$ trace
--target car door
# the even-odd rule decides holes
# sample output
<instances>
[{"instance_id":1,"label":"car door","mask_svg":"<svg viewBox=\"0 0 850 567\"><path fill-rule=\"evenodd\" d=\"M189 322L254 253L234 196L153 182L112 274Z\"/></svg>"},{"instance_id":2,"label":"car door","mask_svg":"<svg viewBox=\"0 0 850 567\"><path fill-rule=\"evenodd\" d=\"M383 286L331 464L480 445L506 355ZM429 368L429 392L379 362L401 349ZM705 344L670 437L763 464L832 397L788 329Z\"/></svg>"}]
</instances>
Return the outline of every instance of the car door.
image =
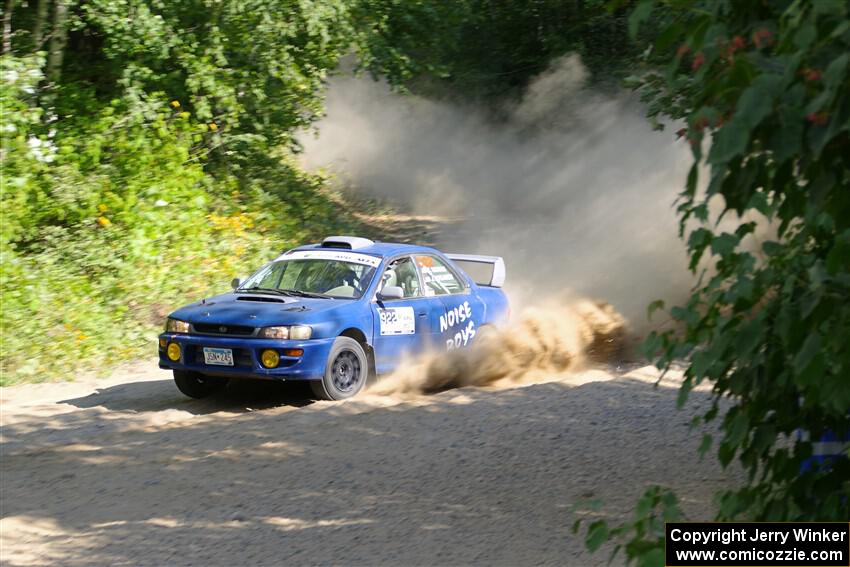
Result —
<instances>
[{"instance_id":1,"label":"car door","mask_svg":"<svg viewBox=\"0 0 850 567\"><path fill-rule=\"evenodd\" d=\"M411 356L423 352L433 341L433 320L439 321L439 313L435 314L434 309L443 312L444 308L442 303L424 296L420 277L413 260L409 255L390 261L381 277L378 292L385 286L397 286L402 288L404 295L402 299L381 300L378 295L371 305L373 316L373 344L375 352L376 369L379 374L389 372L395 369L405 356Z\"/></svg>"},{"instance_id":2,"label":"car door","mask_svg":"<svg viewBox=\"0 0 850 567\"><path fill-rule=\"evenodd\" d=\"M422 254L414 256L422 277L424 294L428 299L439 299L442 304L442 312L438 320L433 325L440 347L449 350L467 346L471 343L484 319L484 303L474 294L467 279L450 267L446 261L435 255Z\"/></svg>"}]
</instances>

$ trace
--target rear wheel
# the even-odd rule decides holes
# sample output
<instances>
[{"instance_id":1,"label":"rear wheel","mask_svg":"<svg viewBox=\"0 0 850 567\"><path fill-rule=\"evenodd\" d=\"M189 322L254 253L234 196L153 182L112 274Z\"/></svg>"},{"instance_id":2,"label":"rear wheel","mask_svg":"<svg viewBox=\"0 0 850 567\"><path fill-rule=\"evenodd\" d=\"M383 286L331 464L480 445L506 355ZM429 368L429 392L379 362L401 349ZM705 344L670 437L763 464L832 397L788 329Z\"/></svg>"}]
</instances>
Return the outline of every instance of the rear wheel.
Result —
<instances>
[{"instance_id":1,"label":"rear wheel","mask_svg":"<svg viewBox=\"0 0 850 567\"><path fill-rule=\"evenodd\" d=\"M321 380L311 381L311 386L315 395L320 399L329 400L343 400L354 396L361 390L366 383L369 373L369 366L367 357L362 346L354 339L347 337L338 337L334 342L329 355L324 376Z\"/></svg>"},{"instance_id":2,"label":"rear wheel","mask_svg":"<svg viewBox=\"0 0 850 567\"><path fill-rule=\"evenodd\" d=\"M173 374L175 383L180 391L187 396L198 399L206 397L223 389L227 384L228 380L224 378L208 377L197 373L177 370L173 370Z\"/></svg>"}]
</instances>

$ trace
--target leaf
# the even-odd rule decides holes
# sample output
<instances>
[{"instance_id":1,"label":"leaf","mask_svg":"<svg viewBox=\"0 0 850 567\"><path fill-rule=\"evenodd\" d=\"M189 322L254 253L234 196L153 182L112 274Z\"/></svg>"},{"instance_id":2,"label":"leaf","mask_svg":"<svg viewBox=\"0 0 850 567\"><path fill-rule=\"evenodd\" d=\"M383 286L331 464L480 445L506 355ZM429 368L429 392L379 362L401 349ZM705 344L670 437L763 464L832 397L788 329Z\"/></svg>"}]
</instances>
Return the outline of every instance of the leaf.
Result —
<instances>
[{"instance_id":1,"label":"leaf","mask_svg":"<svg viewBox=\"0 0 850 567\"><path fill-rule=\"evenodd\" d=\"M709 153L708 162L717 165L723 164L740 155L744 152L747 147L750 137L750 129L740 120L732 120L715 133L713 137L713 144Z\"/></svg>"},{"instance_id":2,"label":"leaf","mask_svg":"<svg viewBox=\"0 0 850 567\"><path fill-rule=\"evenodd\" d=\"M807 389L810 386L820 384L823 380L826 367L826 358L823 353L818 352L807 366L801 372L796 375L795 383ZM827 400L821 396L820 403L824 405ZM816 389L813 394L817 393Z\"/></svg>"},{"instance_id":3,"label":"leaf","mask_svg":"<svg viewBox=\"0 0 850 567\"><path fill-rule=\"evenodd\" d=\"M597 520L590 524L588 530L585 540L585 545L590 552L594 552L600 548L608 539L609 534L609 530L606 522L602 520Z\"/></svg>"},{"instance_id":4,"label":"leaf","mask_svg":"<svg viewBox=\"0 0 850 567\"><path fill-rule=\"evenodd\" d=\"M844 53L832 61L827 67L823 74L823 82L826 87L832 89L838 88L845 77L848 67L850 64L850 53Z\"/></svg>"},{"instance_id":5,"label":"leaf","mask_svg":"<svg viewBox=\"0 0 850 567\"><path fill-rule=\"evenodd\" d=\"M845 0L817 0L812 6L815 14L826 14L836 16L845 16L847 12L847 5Z\"/></svg>"},{"instance_id":6,"label":"leaf","mask_svg":"<svg viewBox=\"0 0 850 567\"><path fill-rule=\"evenodd\" d=\"M753 449L759 453L762 453L771 448L776 440L777 431L775 427L771 425L761 425L755 429L753 436Z\"/></svg>"},{"instance_id":7,"label":"leaf","mask_svg":"<svg viewBox=\"0 0 850 567\"><path fill-rule=\"evenodd\" d=\"M686 402L690 392L693 387L693 379L687 377L680 386L677 397L677 408L680 409L684 406Z\"/></svg>"},{"instance_id":8,"label":"leaf","mask_svg":"<svg viewBox=\"0 0 850 567\"><path fill-rule=\"evenodd\" d=\"M663 549L656 547L641 555L638 561L638 567L663 567L665 558Z\"/></svg>"},{"instance_id":9,"label":"leaf","mask_svg":"<svg viewBox=\"0 0 850 567\"><path fill-rule=\"evenodd\" d=\"M738 359L743 359L750 356L761 345L765 338L764 332L767 328L762 319L758 317L740 326L737 331L737 336L734 345L735 352Z\"/></svg>"},{"instance_id":10,"label":"leaf","mask_svg":"<svg viewBox=\"0 0 850 567\"><path fill-rule=\"evenodd\" d=\"M635 509L634 515L636 519L641 520L645 519L650 515L656 504L655 493L658 487L651 487L641 496Z\"/></svg>"},{"instance_id":11,"label":"leaf","mask_svg":"<svg viewBox=\"0 0 850 567\"><path fill-rule=\"evenodd\" d=\"M827 255L825 264L827 271L831 276L835 276L840 270L847 272L850 268L850 230L848 230L837 237L833 246Z\"/></svg>"},{"instance_id":12,"label":"leaf","mask_svg":"<svg viewBox=\"0 0 850 567\"><path fill-rule=\"evenodd\" d=\"M710 351L700 350L693 355L690 370L697 382L701 381L706 376L714 361L715 356Z\"/></svg>"},{"instance_id":13,"label":"leaf","mask_svg":"<svg viewBox=\"0 0 850 567\"><path fill-rule=\"evenodd\" d=\"M677 22L666 27L658 36L655 43L655 48L660 52L662 52L675 42L679 41L685 30L684 26Z\"/></svg>"},{"instance_id":14,"label":"leaf","mask_svg":"<svg viewBox=\"0 0 850 567\"><path fill-rule=\"evenodd\" d=\"M821 337L816 331L807 336L802 346L795 357L793 365L795 371L798 375L809 366L814 358L818 353L821 347Z\"/></svg>"},{"instance_id":15,"label":"leaf","mask_svg":"<svg viewBox=\"0 0 850 567\"><path fill-rule=\"evenodd\" d=\"M655 311L664 309L665 303L664 301L659 299L651 302L647 308L647 319L651 319L652 316Z\"/></svg>"},{"instance_id":16,"label":"leaf","mask_svg":"<svg viewBox=\"0 0 850 567\"><path fill-rule=\"evenodd\" d=\"M734 448L740 447L747 435L749 430L749 419L747 415L744 411L739 411L734 416L730 424L726 427L727 433L725 442L730 444Z\"/></svg>"},{"instance_id":17,"label":"leaf","mask_svg":"<svg viewBox=\"0 0 850 567\"><path fill-rule=\"evenodd\" d=\"M833 98L833 92L830 90L825 90L819 94L808 103L803 111L805 115L809 115L814 114L822 110Z\"/></svg>"},{"instance_id":18,"label":"leaf","mask_svg":"<svg viewBox=\"0 0 850 567\"><path fill-rule=\"evenodd\" d=\"M817 292L808 292L803 295L800 300L800 314L803 319L807 319L818 305L821 299L822 295L819 291Z\"/></svg>"},{"instance_id":19,"label":"leaf","mask_svg":"<svg viewBox=\"0 0 850 567\"><path fill-rule=\"evenodd\" d=\"M779 256L784 252L785 248L782 244L774 241L766 241L762 244L762 248L766 255L772 257Z\"/></svg>"},{"instance_id":20,"label":"leaf","mask_svg":"<svg viewBox=\"0 0 850 567\"><path fill-rule=\"evenodd\" d=\"M737 119L742 121L749 129L753 129L767 116L772 112L774 99L778 88L782 81L782 76L775 74L766 74L758 77L751 86L746 89L738 100L736 115Z\"/></svg>"},{"instance_id":21,"label":"leaf","mask_svg":"<svg viewBox=\"0 0 850 567\"><path fill-rule=\"evenodd\" d=\"M708 247L712 240L713 236L712 232L704 228L698 228L691 232L688 239L688 247L691 257L689 267L691 270L695 270L706 248Z\"/></svg>"},{"instance_id":22,"label":"leaf","mask_svg":"<svg viewBox=\"0 0 850 567\"><path fill-rule=\"evenodd\" d=\"M696 193L699 175L699 163L694 163L691 167L688 174L686 186L687 195L694 196Z\"/></svg>"},{"instance_id":23,"label":"leaf","mask_svg":"<svg viewBox=\"0 0 850 567\"><path fill-rule=\"evenodd\" d=\"M654 6L654 0L641 0L629 16L628 21L628 29L629 35L632 39L636 38L640 25L649 18Z\"/></svg>"},{"instance_id":24,"label":"leaf","mask_svg":"<svg viewBox=\"0 0 850 567\"><path fill-rule=\"evenodd\" d=\"M657 355L663 344L663 338L656 331L652 331L643 342L641 346L641 351L647 359L654 359Z\"/></svg>"},{"instance_id":25,"label":"leaf","mask_svg":"<svg viewBox=\"0 0 850 567\"><path fill-rule=\"evenodd\" d=\"M701 458L709 451L713 443L713 436L710 434L704 434L702 440L698 449L698 452Z\"/></svg>"},{"instance_id":26,"label":"leaf","mask_svg":"<svg viewBox=\"0 0 850 567\"><path fill-rule=\"evenodd\" d=\"M764 191L755 191L750 199L750 201L747 205L747 208L756 210L766 217L770 218L771 213L770 208L770 204L767 200L767 195L765 195Z\"/></svg>"},{"instance_id":27,"label":"leaf","mask_svg":"<svg viewBox=\"0 0 850 567\"><path fill-rule=\"evenodd\" d=\"M794 43L800 50L804 50L808 48L817 37L817 30L813 21L809 20L800 28L794 36Z\"/></svg>"},{"instance_id":28,"label":"leaf","mask_svg":"<svg viewBox=\"0 0 850 567\"><path fill-rule=\"evenodd\" d=\"M839 38L850 29L850 20L846 20L840 22L830 34L829 38Z\"/></svg>"},{"instance_id":29,"label":"leaf","mask_svg":"<svg viewBox=\"0 0 850 567\"><path fill-rule=\"evenodd\" d=\"M711 243L711 249L713 254L724 257L734 252L741 239L735 235L727 233L724 233L714 237Z\"/></svg>"},{"instance_id":30,"label":"leaf","mask_svg":"<svg viewBox=\"0 0 850 567\"><path fill-rule=\"evenodd\" d=\"M662 504L665 509L671 509L678 508L678 500L674 492L667 490L663 493L661 500Z\"/></svg>"},{"instance_id":31,"label":"leaf","mask_svg":"<svg viewBox=\"0 0 850 567\"><path fill-rule=\"evenodd\" d=\"M674 319L682 321L691 326L696 325L699 320L699 314L694 310L675 305L670 311L671 315Z\"/></svg>"},{"instance_id":32,"label":"leaf","mask_svg":"<svg viewBox=\"0 0 850 567\"><path fill-rule=\"evenodd\" d=\"M807 271L810 281L811 288L816 289L822 287L827 277L827 272L825 266L821 260L816 260Z\"/></svg>"},{"instance_id":33,"label":"leaf","mask_svg":"<svg viewBox=\"0 0 850 567\"><path fill-rule=\"evenodd\" d=\"M718 459L724 468L731 462L734 457L736 449L733 445L727 442L722 442L718 450Z\"/></svg>"},{"instance_id":34,"label":"leaf","mask_svg":"<svg viewBox=\"0 0 850 567\"><path fill-rule=\"evenodd\" d=\"M571 527L571 533L576 534L579 532L581 526L582 520L583 519L578 519L573 522L573 523Z\"/></svg>"},{"instance_id":35,"label":"leaf","mask_svg":"<svg viewBox=\"0 0 850 567\"><path fill-rule=\"evenodd\" d=\"M816 157L820 156L824 149L842 130L847 128L847 124L850 113L850 105L846 104L837 113L830 116L825 125L812 125L808 130L807 140L812 151Z\"/></svg>"}]
</instances>

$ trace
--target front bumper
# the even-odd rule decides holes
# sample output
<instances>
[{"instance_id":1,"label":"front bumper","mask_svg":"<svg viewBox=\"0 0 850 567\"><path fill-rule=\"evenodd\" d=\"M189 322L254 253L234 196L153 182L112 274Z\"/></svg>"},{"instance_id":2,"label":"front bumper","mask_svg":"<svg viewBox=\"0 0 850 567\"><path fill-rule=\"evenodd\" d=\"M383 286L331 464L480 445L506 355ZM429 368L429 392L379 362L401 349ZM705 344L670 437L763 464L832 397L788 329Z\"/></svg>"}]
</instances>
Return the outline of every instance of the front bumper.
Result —
<instances>
[{"instance_id":1,"label":"front bumper","mask_svg":"<svg viewBox=\"0 0 850 567\"><path fill-rule=\"evenodd\" d=\"M159 368L190 371L212 376L254 378L280 380L304 380L321 379L324 375L327 361L334 339L312 339L304 341L230 337L174 333L161 333L159 337ZM204 363L203 347L224 348L233 350L234 366L209 365ZM280 363L275 369L265 368L260 362L261 352L267 349L277 350L280 355ZM182 351L179 361L171 361L166 354L167 344L177 343ZM284 356L282 351L286 349L303 349L303 354L298 357ZM162 346L162 339L165 339L166 346Z\"/></svg>"}]
</instances>

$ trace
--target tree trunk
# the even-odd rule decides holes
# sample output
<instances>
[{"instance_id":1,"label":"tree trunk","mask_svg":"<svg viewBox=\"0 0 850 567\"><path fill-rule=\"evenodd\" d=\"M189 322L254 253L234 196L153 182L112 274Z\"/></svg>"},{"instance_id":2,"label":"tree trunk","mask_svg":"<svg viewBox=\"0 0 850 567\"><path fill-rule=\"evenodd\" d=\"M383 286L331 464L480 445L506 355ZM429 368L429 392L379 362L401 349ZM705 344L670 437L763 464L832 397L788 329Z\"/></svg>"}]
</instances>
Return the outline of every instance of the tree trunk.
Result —
<instances>
[{"instance_id":1,"label":"tree trunk","mask_svg":"<svg viewBox=\"0 0 850 567\"><path fill-rule=\"evenodd\" d=\"M35 23L33 28L33 32L32 36L33 40L33 51L37 51L41 50L44 39L43 34L48 14L48 10L49 4L48 0L38 0Z\"/></svg>"},{"instance_id":2,"label":"tree trunk","mask_svg":"<svg viewBox=\"0 0 850 567\"><path fill-rule=\"evenodd\" d=\"M3 30L2 53L7 55L11 54L12 44L12 14L15 4L15 0L6 0L3 17Z\"/></svg>"},{"instance_id":3,"label":"tree trunk","mask_svg":"<svg viewBox=\"0 0 850 567\"><path fill-rule=\"evenodd\" d=\"M54 8L53 27L50 44L47 66L47 78L54 86L58 83L61 77L62 66L65 46L67 39L67 30L66 26L68 14L68 7L65 0L57 0Z\"/></svg>"}]
</instances>

